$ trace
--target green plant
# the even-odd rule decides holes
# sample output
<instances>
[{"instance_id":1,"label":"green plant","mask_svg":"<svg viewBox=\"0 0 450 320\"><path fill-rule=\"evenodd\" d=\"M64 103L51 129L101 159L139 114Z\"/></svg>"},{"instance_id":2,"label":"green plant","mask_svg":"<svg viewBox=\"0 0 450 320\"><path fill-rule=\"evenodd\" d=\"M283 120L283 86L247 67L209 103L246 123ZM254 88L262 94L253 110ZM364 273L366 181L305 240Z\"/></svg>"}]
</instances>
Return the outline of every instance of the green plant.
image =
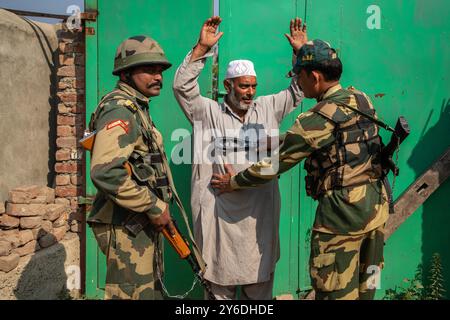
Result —
<instances>
[{"instance_id":1,"label":"green plant","mask_svg":"<svg viewBox=\"0 0 450 320\"><path fill-rule=\"evenodd\" d=\"M429 272L428 283L425 287L423 284L423 268L422 264L419 264L416 270L414 278L412 280L408 279L404 279L404 283L409 283L408 287L399 286L395 286L394 289L388 289L385 293L384 300L440 300L445 299L444 293L445 293L444 285L443 270L439 253L435 253L433 254Z\"/></svg>"},{"instance_id":2,"label":"green plant","mask_svg":"<svg viewBox=\"0 0 450 320\"><path fill-rule=\"evenodd\" d=\"M424 298L424 287L422 283L423 273L423 268L420 263L416 270L414 278L412 280L408 279L404 279L404 282L410 284L406 288L401 286L399 287L397 286L393 289L387 289L383 300L420 300Z\"/></svg>"},{"instance_id":3,"label":"green plant","mask_svg":"<svg viewBox=\"0 0 450 320\"><path fill-rule=\"evenodd\" d=\"M432 261L430 270L429 281L429 285L427 288L426 300L441 300L445 298L444 293L445 295L443 272L440 255L436 252L432 257Z\"/></svg>"}]
</instances>

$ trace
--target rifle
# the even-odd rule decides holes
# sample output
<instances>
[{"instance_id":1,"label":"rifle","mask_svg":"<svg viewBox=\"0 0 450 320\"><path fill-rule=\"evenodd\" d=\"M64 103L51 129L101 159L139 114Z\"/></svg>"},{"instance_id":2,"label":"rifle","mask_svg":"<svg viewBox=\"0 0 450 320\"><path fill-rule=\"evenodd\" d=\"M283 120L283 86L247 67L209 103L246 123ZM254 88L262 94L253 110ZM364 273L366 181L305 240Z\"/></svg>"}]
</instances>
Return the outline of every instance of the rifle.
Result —
<instances>
[{"instance_id":1,"label":"rifle","mask_svg":"<svg viewBox=\"0 0 450 320\"><path fill-rule=\"evenodd\" d=\"M402 116L400 116L397 121L396 125L394 129L386 125L385 129L389 130L393 133L391 137L390 141L387 145L382 147L381 152L380 161L383 171L382 176L382 180L385 187L388 195L389 209L389 213L394 213L393 192L387 177L390 171L392 171L394 178L399 175L399 169L395 162L392 159L394 152L398 149L400 145L406 138L410 134L410 130L409 125L406 119Z\"/></svg>"},{"instance_id":2,"label":"rifle","mask_svg":"<svg viewBox=\"0 0 450 320\"><path fill-rule=\"evenodd\" d=\"M206 291L209 300L216 300L207 281L203 277L203 271L197 258L191 249L187 241L182 235L174 219L171 219L175 228L175 234L171 235L167 227L162 230L163 235L172 247L177 253L182 260L187 260L197 278ZM136 236L141 231L150 223L150 219L145 214L139 213L134 213L122 225L132 234Z\"/></svg>"},{"instance_id":3,"label":"rifle","mask_svg":"<svg viewBox=\"0 0 450 320\"><path fill-rule=\"evenodd\" d=\"M399 169L392 158L394 153L410 133L410 129L407 121L402 115L398 119L394 129L380 120L364 112L345 103L341 104L371 121L384 129L393 133L389 142L388 145L382 147L380 155L380 161L382 168L382 173L381 180L387 192L389 205L389 213L394 213L393 192L387 177L389 170L393 172L395 178L399 173ZM362 105L367 104L367 100L360 94L356 94L355 97L357 101L358 105Z\"/></svg>"},{"instance_id":4,"label":"rifle","mask_svg":"<svg viewBox=\"0 0 450 320\"><path fill-rule=\"evenodd\" d=\"M387 145L382 148L381 155L381 163L386 176L391 170L396 177L399 173L399 169L392 159L394 152L410 133L410 129L407 121L403 116L399 116L394 130L389 130L393 132L390 141Z\"/></svg>"},{"instance_id":5,"label":"rifle","mask_svg":"<svg viewBox=\"0 0 450 320\"><path fill-rule=\"evenodd\" d=\"M203 272L197 259L190 249L187 240L182 236L174 219L172 219L173 224L175 228L175 234L172 236L166 227L162 230L163 235L172 247L177 253L181 259L187 260L197 278L206 291L209 300L216 300L207 281L203 278Z\"/></svg>"}]
</instances>

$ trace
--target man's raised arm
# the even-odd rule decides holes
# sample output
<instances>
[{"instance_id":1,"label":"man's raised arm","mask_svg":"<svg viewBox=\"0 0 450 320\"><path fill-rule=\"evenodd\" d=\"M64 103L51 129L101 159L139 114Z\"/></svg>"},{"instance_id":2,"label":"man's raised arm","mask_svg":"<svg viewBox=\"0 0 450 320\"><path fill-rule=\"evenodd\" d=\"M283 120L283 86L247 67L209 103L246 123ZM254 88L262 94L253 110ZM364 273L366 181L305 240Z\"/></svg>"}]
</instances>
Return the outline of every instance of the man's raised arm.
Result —
<instances>
[{"instance_id":1,"label":"man's raised arm","mask_svg":"<svg viewBox=\"0 0 450 320\"><path fill-rule=\"evenodd\" d=\"M288 88L276 94L259 97L263 104L267 104L274 109L276 119L281 122L285 116L291 112L300 104L304 97L303 93L297 83L297 76L289 75L293 76L290 84ZM298 17L290 21L290 33L284 33L291 46L293 51L292 61L292 65L295 65L296 59L296 55L299 50L307 41L307 28L305 23L302 23L301 19Z\"/></svg>"},{"instance_id":2,"label":"man's raised arm","mask_svg":"<svg viewBox=\"0 0 450 320\"><path fill-rule=\"evenodd\" d=\"M221 17L215 16L206 20L201 29L199 39L193 50L190 51L176 72L173 84L174 95L187 117L191 123L196 119L202 119L203 110L208 104L209 99L201 96L198 82L198 78L204 66L206 58L213 55L211 48L216 44L223 34L223 32L216 33L221 21Z\"/></svg>"}]
</instances>

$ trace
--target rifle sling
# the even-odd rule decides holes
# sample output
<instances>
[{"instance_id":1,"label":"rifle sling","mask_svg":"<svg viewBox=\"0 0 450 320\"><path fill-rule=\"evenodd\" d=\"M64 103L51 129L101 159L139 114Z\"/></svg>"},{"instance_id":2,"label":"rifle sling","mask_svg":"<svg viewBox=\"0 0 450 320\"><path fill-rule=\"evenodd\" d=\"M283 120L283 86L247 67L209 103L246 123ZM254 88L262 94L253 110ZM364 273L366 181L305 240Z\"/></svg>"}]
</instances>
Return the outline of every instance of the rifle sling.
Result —
<instances>
[{"instance_id":1,"label":"rifle sling","mask_svg":"<svg viewBox=\"0 0 450 320\"><path fill-rule=\"evenodd\" d=\"M341 103L344 107L348 108L362 116L368 119L384 129L392 132L395 133L395 130L391 127L378 119L364 112L345 103ZM356 99L357 104L363 106L367 106L366 110L367 108L368 110L368 103L364 96L360 94L354 94Z\"/></svg>"},{"instance_id":2,"label":"rifle sling","mask_svg":"<svg viewBox=\"0 0 450 320\"><path fill-rule=\"evenodd\" d=\"M171 176L170 168L165 157L162 157L163 162L168 169L167 171L167 175L169 182L170 188L173 194L173 196L182 216L186 226L190 240L191 240L193 252L201 270L203 274L206 268L206 264L194 239L192 231L189 225L189 221L185 210L176 190L172 175ZM143 125L147 128L145 128L150 134L152 139L155 139L151 126L151 125L148 121L140 108L137 108L137 113L138 113ZM157 149L162 156L164 154L163 149L162 151L160 147L156 142Z\"/></svg>"}]
</instances>

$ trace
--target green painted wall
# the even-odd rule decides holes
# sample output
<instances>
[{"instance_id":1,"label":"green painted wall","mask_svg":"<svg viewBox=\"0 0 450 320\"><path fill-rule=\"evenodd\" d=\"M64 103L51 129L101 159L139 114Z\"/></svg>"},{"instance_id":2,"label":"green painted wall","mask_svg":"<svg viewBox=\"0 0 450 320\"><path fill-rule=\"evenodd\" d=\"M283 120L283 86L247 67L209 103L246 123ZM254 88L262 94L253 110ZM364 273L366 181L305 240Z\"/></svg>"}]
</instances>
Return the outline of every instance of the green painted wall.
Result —
<instances>
[{"instance_id":1,"label":"green painted wall","mask_svg":"<svg viewBox=\"0 0 450 320\"><path fill-rule=\"evenodd\" d=\"M290 82L284 76L290 68L291 49L283 34L288 31L289 18L298 16L307 20L310 39L320 38L329 42L338 50L344 65L343 86L352 85L370 95L382 119L393 126L398 115L404 115L410 123L412 132L401 148L398 161L401 172L395 183L394 193L397 198L450 144L450 83L449 32L450 28L449 3L445 0L376 0L285 0L281 1L265 0L221 0L219 8L223 22L220 29L225 32L219 43L219 91L223 91L222 81L226 65L230 59L246 58L254 61L258 77L258 96L283 90ZM143 33L151 35L161 43L174 67L166 72L162 94L151 102L152 116L165 138L166 149L170 151L176 143L169 139L174 128L191 129L173 97L170 87L176 67L196 41L201 23L213 13L213 0L134 1L86 0L86 9L98 9L100 13L97 21L88 24L96 28L96 35L87 37L86 97L88 113L93 111L99 98L114 86L115 80L111 73L115 48L125 37ZM447 291L450 287L450 253L447 247L450 242L450 233L446 230L450 224L450 203L447 199L450 189L450 184L447 180L435 194L406 221L388 241L385 248L385 267L377 295L380 299L386 290L402 283L403 278L412 277L418 265L422 263L427 267L432 254L437 251L442 255ZM308 262L309 248L309 233L316 204L304 195L304 171L298 166L280 179L282 194L282 212L280 228L281 257L277 266L274 294L295 293L309 288ZM87 296L100 296L105 267L92 236L88 232L87 253ZM171 250L166 250L167 287L171 293L181 293L189 289L192 277L185 263L177 259ZM190 184L190 167L186 165L171 165L184 204L189 204ZM210 61L200 80L204 95L211 96L211 68ZM296 115L312 106L314 101L307 101L283 121L283 131L292 124ZM95 188L90 184L87 188L87 194L95 194ZM198 298L202 295L198 290L189 297Z\"/></svg>"}]
</instances>

